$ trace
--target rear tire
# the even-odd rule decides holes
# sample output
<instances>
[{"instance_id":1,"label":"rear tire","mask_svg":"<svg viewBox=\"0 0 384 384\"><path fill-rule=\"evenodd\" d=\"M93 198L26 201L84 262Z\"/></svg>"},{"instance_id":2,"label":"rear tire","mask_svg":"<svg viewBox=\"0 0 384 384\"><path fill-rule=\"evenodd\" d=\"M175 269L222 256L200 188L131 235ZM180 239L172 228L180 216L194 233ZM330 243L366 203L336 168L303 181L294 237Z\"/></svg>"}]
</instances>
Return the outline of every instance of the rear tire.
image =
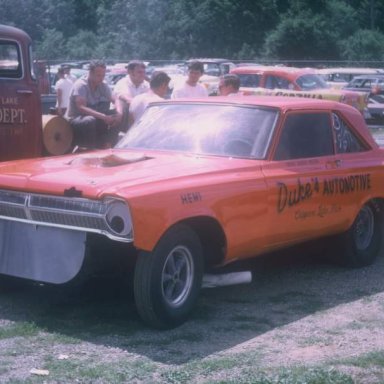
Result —
<instances>
[{"instance_id":1,"label":"rear tire","mask_svg":"<svg viewBox=\"0 0 384 384\"><path fill-rule=\"evenodd\" d=\"M340 258L341 265L357 268L371 265L380 253L382 249L383 241L383 205L377 202L373 201L363 206L349 230L342 235L339 240L341 241Z\"/></svg>"},{"instance_id":2,"label":"rear tire","mask_svg":"<svg viewBox=\"0 0 384 384\"><path fill-rule=\"evenodd\" d=\"M136 306L140 316L149 326L161 329L172 328L181 324L186 320L195 305L200 291L203 273L203 253L200 241L195 232L185 225L176 225L165 233L152 252L140 252L134 272L134 293Z\"/></svg>"}]
</instances>

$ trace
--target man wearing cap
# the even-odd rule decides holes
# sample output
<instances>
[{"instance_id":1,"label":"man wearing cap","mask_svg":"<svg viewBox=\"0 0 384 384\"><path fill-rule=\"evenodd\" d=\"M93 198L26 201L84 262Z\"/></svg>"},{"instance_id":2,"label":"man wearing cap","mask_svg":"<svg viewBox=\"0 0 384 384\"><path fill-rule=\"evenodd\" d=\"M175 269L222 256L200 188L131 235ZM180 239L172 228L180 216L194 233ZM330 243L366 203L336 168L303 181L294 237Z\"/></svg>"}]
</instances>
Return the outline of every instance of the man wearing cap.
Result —
<instances>
[{"instance_id":1,"label":"man wearing cap","mask_svg":"<svg viewBox=\"0 0 384 384\"><path fill-rule=\"evenodd\" d=\"M134 98L131 103L129 108L130 122L131 124L139 119L142 115L149 104L150 103L156 101L162 101L165 97L168 91L169 83L171 79L165 72L161 71L156 71L151 75L150 85L150 89L146 92L139 95Z\"/></svg>"},{"instance_id":2,"label":"man wearing cap","mask_svg":"<svg viewBox=\"0 0 384 384\"><path fill-rule=\"evenodd\" d=\"M62 66L62 67L64 71L64 77L71 81L73 83L77 80L76 77L71 74L71 66L66 64Z\"/></svg>"},{"instance_id":3,"label":"man wearing cap","mask_svg":"<svg viewBox=\"0 0 384 384\"><path fill-rule=\"evenodd\" d=\"M129 106L133 98L139 95L147 92L150 88L148 83L145 79L146 77L145 68L146 70L145 64L141 61L137 60L133 60L128 63L127 67L127 75L123 78L119 80L116 84L114 88L114 94L118 103L120 104L120 107L123 113L122 123L122 127L128 127L128 114Z\"/></svg>"}]
</instances>

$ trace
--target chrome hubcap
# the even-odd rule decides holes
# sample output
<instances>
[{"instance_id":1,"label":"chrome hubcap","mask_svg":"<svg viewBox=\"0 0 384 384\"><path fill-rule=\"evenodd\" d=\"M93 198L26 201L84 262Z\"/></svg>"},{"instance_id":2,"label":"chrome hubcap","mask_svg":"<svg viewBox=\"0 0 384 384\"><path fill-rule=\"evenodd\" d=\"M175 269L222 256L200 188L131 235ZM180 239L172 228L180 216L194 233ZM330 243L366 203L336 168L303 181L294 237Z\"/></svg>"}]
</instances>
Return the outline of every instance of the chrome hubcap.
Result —
<instances>
[{"instance_id":1,"label":"chrome hubcap","mask_svg":"<svg viewBox=\"0 0 384 384\"><path fill-rule=\"evenodd\" d=\"M178 307L182 305L188 297L193 285L194 268L192 255L189 249L183 246L176 246L169 254L166 259L162 273L162 280L161 285L163 297L168 304L173 307Z\"/></svg>"}]
</instances>

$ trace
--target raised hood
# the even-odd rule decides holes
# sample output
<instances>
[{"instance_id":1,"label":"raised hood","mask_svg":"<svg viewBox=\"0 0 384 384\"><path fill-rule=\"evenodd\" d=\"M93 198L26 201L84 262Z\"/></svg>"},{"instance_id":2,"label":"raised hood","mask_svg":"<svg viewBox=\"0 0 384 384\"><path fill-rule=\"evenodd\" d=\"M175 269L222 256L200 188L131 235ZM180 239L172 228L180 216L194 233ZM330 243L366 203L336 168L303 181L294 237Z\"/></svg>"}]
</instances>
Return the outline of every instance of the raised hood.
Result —
<instances>
[{"instance_id":1,"label":"raised hood","mask_svg":"<svg viewBox=\"0 0 384 384\"><path fill-rule=\"evenodd\" d=\"M152 152L147 153L124 150L106 150L75 155L38 159L31 159L0 163L0 189L6 189L23 190L38 193L49 193L57 195L62 195L70 190L81 193L82 197L96 198L103 194L119 194L119 190L126 189L125 193L133 193L153 187L157 184L159 188L165 184L178 183L197 175L213 177L216 172L219 179L227 172L234 168L256 166L258 162L254 160L233 159L222 157L189 155L183 154Z\"/></svg>"}]
</instances>

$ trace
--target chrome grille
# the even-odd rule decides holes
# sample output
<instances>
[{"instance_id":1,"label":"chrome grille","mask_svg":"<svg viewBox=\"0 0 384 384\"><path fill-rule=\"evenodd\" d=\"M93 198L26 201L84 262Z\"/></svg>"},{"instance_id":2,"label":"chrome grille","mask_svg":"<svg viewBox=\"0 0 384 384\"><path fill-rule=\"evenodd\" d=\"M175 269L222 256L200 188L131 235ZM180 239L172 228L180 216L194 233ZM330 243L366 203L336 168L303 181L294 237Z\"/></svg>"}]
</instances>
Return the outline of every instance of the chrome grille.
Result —
<instances>
[{"instance_id":1,"label":"chrome grille","mask_svg":"<svg viewBox=\"0 0 384 384\"><path fill-rule=\"evenodd\" d=\"M0 190L0 218L4 219L20 221L44 225L62 227L77 230L100 233L119 241L132 241L132 235L126 236L120 235L113 231L108 225L106 217L107 215L109 204L113 204L117 200L111 199L100 201L92 200L84 198L52 196L12 191Z\"/></svg>"},{"instance_id":2,"label":"chrome grille","mask_svg":"<svg viewBox=\"0 0 384 384\"><path fill-rule=\"evenodd\" d=\"M91 216L80 216L77 214L62 211L58 212L45 210L39 211L40 210L31 209L30 211L32 220L35 221L67 226L72 227L91 228L98 228L101 230L107 230L103 217L98 218Z\"/></svg>"}]
</instances>

